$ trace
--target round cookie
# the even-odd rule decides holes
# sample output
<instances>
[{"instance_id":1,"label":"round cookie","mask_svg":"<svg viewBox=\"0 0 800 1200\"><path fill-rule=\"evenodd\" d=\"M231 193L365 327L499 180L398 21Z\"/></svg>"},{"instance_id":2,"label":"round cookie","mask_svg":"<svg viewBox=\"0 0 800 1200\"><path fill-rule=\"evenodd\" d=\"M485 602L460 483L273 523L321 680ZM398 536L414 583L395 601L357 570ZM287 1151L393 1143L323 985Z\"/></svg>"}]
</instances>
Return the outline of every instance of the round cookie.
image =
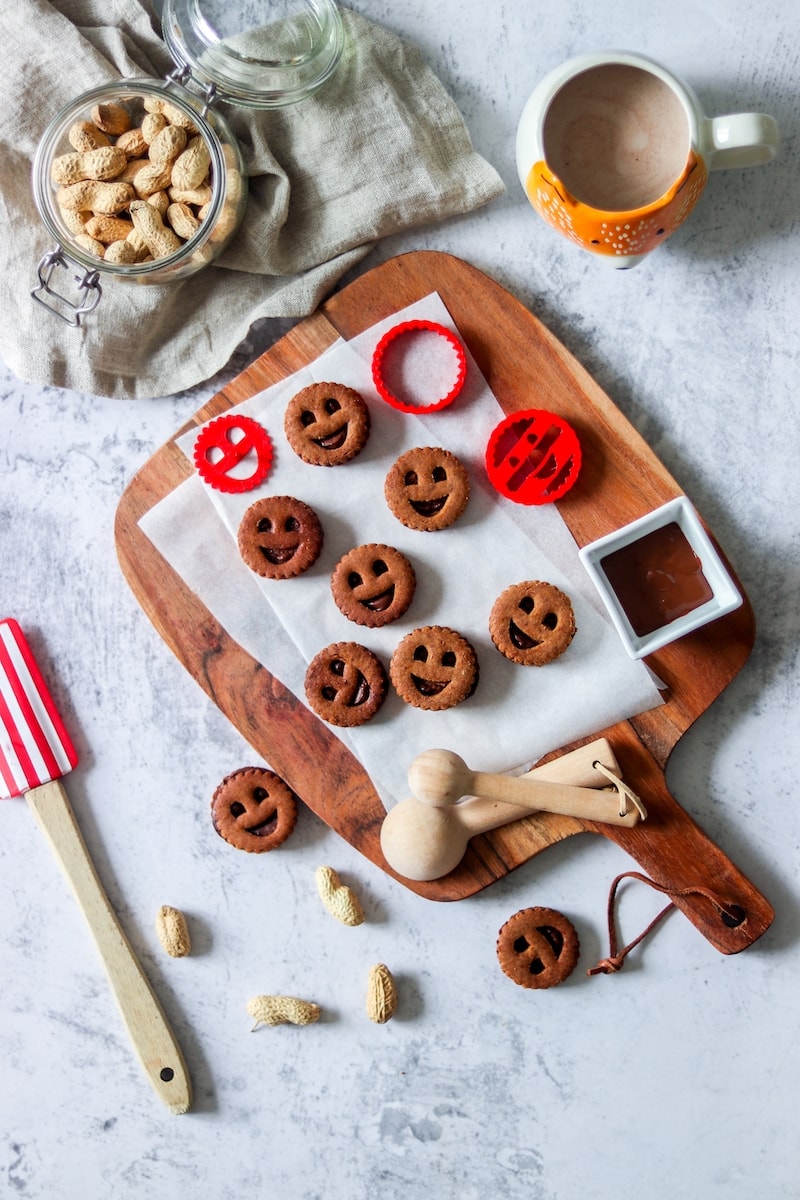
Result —
<instances>
[{"instance_id":1,"label":"round cookie","mask_svg":"<svg viewBox=\"0 0 800 1200\"><path fill-rule=\"evenodd\" d=\"M301 460L311 465L330 466L340 465L354 458L364 448L370 432L370 414L363 397L355 390L337 383L322 382L313 384L301 390L290 401L285 411L284 422L285 433L291 447Z\"/></svg>"},{"instance_id":2,"label":"round cookie","mask_svg":"<svg viewBox=\"0 0 800 1200\"><path fill-rule=\"evenodd\" d=\"M331 577L331 588L334 601L344 616L359 625L375 628L385 626L403 615L411 603L416 585L416 577L412 565L398 549L382 544L370 543L356 547L345 554L336 565Z\"/></svg>"},{"instance_id":3,"label":"round cookie","mask_svg":"<svg viewBox=\"0 0 800 1200\"><path fill-rule=\"evenodd\" d=\"M545 989L562 982L576 968L579 952L579 941L577 933L571 922L559 912L546 907L534 907L521 910L509 919L498 932L497 953L502 971L517 984L530 989Z\"/></svg>"},{"instance_id":4,"label":"round cookie","mask_svg":"<svg viewBox=\"0 0 800 1200\"><path fill-rule=\"evenodd\" d=\"M542 666L554 660L567 649L576 631L573 609L569 597L554 585L538 581L525 581L506 588L494 603L489 620L489 631L496 648L513 663L529 666Z\"/></svg>"},{"instance_id":5,"label":"round cookie","mask_svg":"<svg viewBox=\"0 0 800 1200\"><path fill-rule=\"evenodd\" d=\"M451 708L469 697L478 683L478 660L473 646L458 632L443 626L427 626L415 630L405 636L396 649L389 664L391 681L402 700L415 707L429 711L440 711Z\"/></svg>"},{"instance_id":6,"label":"round cookie","mask_svg":"<svg viewBox=\"0 0 800 1200\"><path fill-rule=\"evenodd\" d=\"M449 451L435 447L418 447L408 451L399 457L387 474L384 487L386 500L395 517L408 528L421 531L438 531L452 525L463 512L467 504L470 491L469 475L459 459Z\"/></svg>"},{"instance_id":7,"label":"round cookie","mask_svg":"<svg viewBox=\"0 0 800 1200\"><path fill-rule=\"evenodd\" d=\"M359 726L371 720L383 703L387 694L388 678L382 663L369 649L355 642L338 642L330 645L319 652L308 666L305 677L305 691L308 702L317 715L330 724L345 728Z\"/></svg>"},{"instance_id":8,"label":"round cookie","mask_svg":"<svg viewBox=\"0 0 800 1200\"><path fill-rule=\"evenodd\" d=\"M239 525L237 537L240 554L249 568L262 577L277 580L295 577L310 567L320 554L323 542L323 531L316 513L302 501L290 496L273 496L259 499L247 509Z\"/></svg>"},{"instance_id":9,"label":"round cookie","mask_svg":"<svg viewBox=\"0 0 800 1200\"><path fill-rule=\"evenodd\" d=\"M227 776L214 792L211 808L213 826L221 837L236 848L255 853L272 850L284 842L294 829L297 818L297 803L294 795L285 782L273 772L265 768L242 768Z\"/></svg>"}]
</instances>

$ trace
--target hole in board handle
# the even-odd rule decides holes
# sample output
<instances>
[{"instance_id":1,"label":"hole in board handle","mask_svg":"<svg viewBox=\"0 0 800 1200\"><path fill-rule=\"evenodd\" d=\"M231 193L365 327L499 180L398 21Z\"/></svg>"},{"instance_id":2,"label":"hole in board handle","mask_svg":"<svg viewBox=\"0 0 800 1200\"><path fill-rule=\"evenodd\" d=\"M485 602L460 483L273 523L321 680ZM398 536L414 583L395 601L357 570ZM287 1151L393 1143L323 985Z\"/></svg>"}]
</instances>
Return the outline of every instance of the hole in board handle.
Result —
<instances>
[{"instance_id":1,"label":"hole in board handle","mask_svg":"<svg viewBox=\"0 0 800 1200\"><path fill-rule=\"evenodd\" d=\"M728 928L735 928L742 924L746 919L746 911L738 905L734 904L730 904L727 911L721 912L721 920Z\"/></svg>"}]
</instances>

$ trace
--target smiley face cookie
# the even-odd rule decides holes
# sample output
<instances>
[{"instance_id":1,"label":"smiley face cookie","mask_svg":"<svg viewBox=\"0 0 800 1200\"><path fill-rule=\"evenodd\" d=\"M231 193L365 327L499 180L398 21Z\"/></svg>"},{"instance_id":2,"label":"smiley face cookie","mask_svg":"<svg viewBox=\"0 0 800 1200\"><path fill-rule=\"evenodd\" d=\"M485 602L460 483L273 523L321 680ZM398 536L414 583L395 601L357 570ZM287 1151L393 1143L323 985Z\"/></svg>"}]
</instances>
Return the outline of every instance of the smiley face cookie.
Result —
<instances>
[{"instance_id":1,"label":"smiley face cookie","mask_svg":"<svg viewBox=\"0 0 800 1200\"><path fill-rule=\"evenodd\" d=\"M371 628L382 627L397 619L405 613L414 595L416 579L412 565L402 553L394 548L383 544L369 543L350 550L338 562L331 576L331 590L335 603L345 617L357 624Z\"/></svg>"},{"instance_id":2,"label":"smiley face cookie","mask_svg":"<svg viewBox=\"0 0 800 1200\"><path fill-rule=\"evenodd\" d=\"M401 699L412 706L429 711L442 711L453 707L470 696L478 683L478 660L473 646L458 632L443 626L428 626L414 630L403 638L394 652L390 664L390 678Z\"/></svg>"},{"instance_id":3,"label":"smiley face cookie","mask_svg":"<svg viewBox=\"0 0 800 1200\"><path fill-rule=\"evenodd\" d=\"M542 907L533 907L519 911L506 922L498 933L497 954L501 968L508 977L521 986L533 989L545 989L556 985L569 976L576 966L579 955L579 938L574 926L564 915L553 909Z\"/></svg>"},{"instance_id":4,"label":"smiley face cookie","mask_svg":"<svg viewBox=\"0 0 800 1200\"><path fill-rule=\"evenodd\" d=\"M527 666L541 666L551 662L567 649L576 631L573 609L569 597L554 585L537 581L526 581L507 588L496 600L490 613L489 630L496 648L510 661Z\"/></svg>"},{"instance_id":5,"label":"smiley face cookie","mask_svg":"<svg viewBox=\"0 0 800 1200\"><path fill-rule=\"evenodd\" d=\"M340 384L323 382L310 385L299 392L291 399L285 411L284 426L287 439L295 453L305 462L312 465L335 466L349 461L362 450L370 433L370 415L365 401L357 391Z\"/></svg>"},{"instance_id":6,"label":"smiley face cookie","mask_svg":"<svg viewBox=\"0 0 800 1200\"><path fill-rule=\"evenodd\" d=\"M319 652L308 666L305 678L305 691L308 702L317 715L330 724L347 728L363 725L373 718L383 703L387 692L388 678L382 663L369 649L355 642L339 642L331 645Z\"/></svg>"},{"instance_id":7,"label":"smiley face cookie","mask_svg":"<svg viewBox=\"0 0 800 1200\"><path fill-rule=\"evenodd\" d=\"M227 776L215 790L212 801L211 811L214 828L222 838L237 848L249 852L257 853L271 850L283 843L293 830L297 819L297 803L293 793L282 779L266 768L243 768Z\"/></svg>"},{"instance_id":8,"label":"smiley face cookie","mask_svg":"<svg viewBox=\"0 0 800 1200\"><path fill-rule=\"evenodd\" d=\"M249 568L262 577L277 580L294 577L306 570L317 560L323 544L323 531L315 512L307 505L294 497L284 496L263 497L248 508L239 525L237 537L240 554Z\"/></svg>"},{"instance_id":9,"label":"smiley face cookie","mask_svg":"<svg viewBox=\"0 0 800 1200\"><path fill-rule=\"evenodd\" d=\"M434 447L417 447L402 454L387 474L384 490L387 503L398 520L409 528L421 531L437 531L448 527L463 513L469 497L470 487L467 471L457 457L449 451Z\"/></svg>"}]
</instances>

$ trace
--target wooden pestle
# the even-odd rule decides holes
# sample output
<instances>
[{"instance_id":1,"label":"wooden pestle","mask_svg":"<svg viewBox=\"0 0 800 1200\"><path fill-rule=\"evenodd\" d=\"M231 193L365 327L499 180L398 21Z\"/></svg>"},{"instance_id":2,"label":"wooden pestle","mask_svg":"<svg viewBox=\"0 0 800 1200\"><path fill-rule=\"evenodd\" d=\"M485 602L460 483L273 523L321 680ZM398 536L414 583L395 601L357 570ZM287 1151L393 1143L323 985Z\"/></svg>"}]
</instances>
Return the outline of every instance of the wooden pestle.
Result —
<instances>
[{"instance_id":1,"label":"wooden pestle","mask_svg":"<svg viewBox=\"0 0 800 1200\"><path fill-rule=\"evenodd\" d=\"M400 876L417 881L431 881L442 877L457 867L465 852L470 838L521 818L525 813L539 811L535 798L524 805L518 800L511 802L476 796L461 802L435 806L412 797L397 804L387 814L381 829L381 848L388 863ZM584 796L594 790L594 812L571 814L593 820L602 820L627 827L633 827L641 817L633 805L623 818L619 814L619 794L614 790L598 791L608 788L608 778L593 765L598 762L616 775L620 772L612 748L606 739L599 739L529 772L517 780L550 785L563 784ZM603 816L598 815L597 807L602 808Z\"/></svg>"},{"instance_id":2,"label":"wooden pestle","mask_svg":"<svg viewBox=\"0 0 800 1200\"><path fill-rule=\"evenodd\" d=\"M516 805L528 810L544 811L596 820L609 820L608 814L614 806L588 788L569 782L562 771L543 775L536 770L520 776L471 771L460 756L449 750L431 749L414 758L408 773L408 781L413 796L423 803L436 807L452 806L463 797L481 797ZM604 778L602 786L608 786L608 780Z\"/></svg>"}]
</instances>

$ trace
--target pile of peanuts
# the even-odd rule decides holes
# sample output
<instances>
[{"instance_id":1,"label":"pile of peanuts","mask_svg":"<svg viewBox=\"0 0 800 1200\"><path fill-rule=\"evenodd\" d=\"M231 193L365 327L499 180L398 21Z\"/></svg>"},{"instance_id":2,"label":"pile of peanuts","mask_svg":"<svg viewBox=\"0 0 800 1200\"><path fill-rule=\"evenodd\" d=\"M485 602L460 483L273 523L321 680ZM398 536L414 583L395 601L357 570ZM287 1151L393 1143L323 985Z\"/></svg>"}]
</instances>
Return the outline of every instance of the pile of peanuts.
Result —
<instances>
[{"instance_id":1,"label":"pile of peanuts","mask_svg":"<svg viewBox=\"0 0 800 1200\"><path fill-rule=\"evenodd\" d=\"M209 148L193 122L182 110L162 98L144 97L141 124L135 128L127 107L115 102L100 103L92 109L91 120L76 120L67 133L73 151L53 158L51 177L64 224L80 247L109 264L135 264L153 261L174 253L196 233L209 211L212 196ZM226 197L223 210L207 242L197 253L209 262L214 254L213 245L225 240L235 226L243 186L232 150L223 145L226 162Z\"/></svg>"}]
</instances>

